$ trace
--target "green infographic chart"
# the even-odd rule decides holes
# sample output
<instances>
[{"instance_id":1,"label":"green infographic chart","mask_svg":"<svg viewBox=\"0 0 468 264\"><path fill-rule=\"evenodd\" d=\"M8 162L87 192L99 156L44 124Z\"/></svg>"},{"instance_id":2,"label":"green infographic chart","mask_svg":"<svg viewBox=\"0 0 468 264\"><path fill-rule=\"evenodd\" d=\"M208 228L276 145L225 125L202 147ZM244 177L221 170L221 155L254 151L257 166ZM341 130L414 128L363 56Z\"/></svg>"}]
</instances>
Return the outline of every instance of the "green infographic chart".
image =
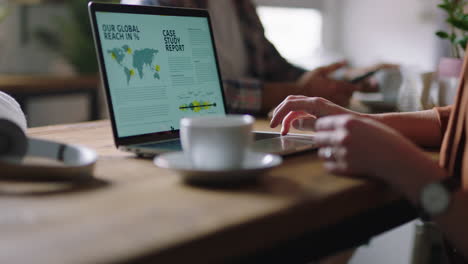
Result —
<instances>
[{"instance_id":1,"label":"green infographic chart","mask_svg":"<svg viewBox=\"0 0 468 264\"><path fill-rule=\"evenodd\" d=\"M122 68L124 74L128 85L130 84L131 79L135 77L135 69L138 73L138 77L143 80L144 76L144 67L148 67L154 71L153 77L156 79L160 79L159 73L160 69L160 65L155 65L155 57L159 51L155 49L150 48L146 48L133 51L128 44L121 46L123 47L110 49L107 52ZM133 61L132 65L125 65L124 60L127 56L131 56L131 60Z\"/></svg>"},{"instance_id":2,"label":"green infographic chart","mask_svg":"<svg viewBox=\"0 0 468 264\"><path fill-rule=\"evenodd\" d=\"M120 14L104 12L98 12L96 16L98 24L101 46L117 128L118 136L123 137L167 131L179 128L179 122L182 117L206 115L223 115L225 110L207 18L198 17L184 17L130 14Z\"/></svg>"}]
</instances>

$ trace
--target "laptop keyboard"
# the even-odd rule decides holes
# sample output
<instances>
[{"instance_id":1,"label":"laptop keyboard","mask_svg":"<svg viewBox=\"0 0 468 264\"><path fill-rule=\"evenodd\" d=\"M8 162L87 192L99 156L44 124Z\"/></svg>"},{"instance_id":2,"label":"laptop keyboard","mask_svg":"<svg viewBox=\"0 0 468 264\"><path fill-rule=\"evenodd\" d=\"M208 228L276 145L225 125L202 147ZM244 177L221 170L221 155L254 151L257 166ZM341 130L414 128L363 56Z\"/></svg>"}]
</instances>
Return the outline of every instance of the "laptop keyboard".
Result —
<instances>
[{"instance_id":1,"label":"laptop keyboard","mask_svg":"<svg viewBox=\"0 0 468 264\"><path fill-rule=\"evenodd\" d=\"M163 149L178 151L178 150L182 150L182 148L180 140L170 140L172 141L159 142L141 145L142 148L146 148Z\"/></svg>"},{"instance_id":2,"label":"laptop keyboard","mask_svg":"<svg viewBox=\"0 0 468 264\"><path fill-rule=\"evenodd\" d=\"M169 150L178 151L182 150L182 148L180 140L170 140L172 141L158 142L151 143L140 145L138 146L142 148L158 149ZM254 140L256 141L274 138L279 137L279 135L277 134L263 133L254 133Z\"/></svg>"},{"instance_id":3,"label":"laptop keyboard","mask_svg":"<svg viewBox=\"0 0 468 264\"><path fill-rule=\"evenodd\" d=\"M254 135L254 141L257 141L267 139L275 138L280 137L280 135L276 133L269 133L255 132Z\"/></svg>"}]
</instances>

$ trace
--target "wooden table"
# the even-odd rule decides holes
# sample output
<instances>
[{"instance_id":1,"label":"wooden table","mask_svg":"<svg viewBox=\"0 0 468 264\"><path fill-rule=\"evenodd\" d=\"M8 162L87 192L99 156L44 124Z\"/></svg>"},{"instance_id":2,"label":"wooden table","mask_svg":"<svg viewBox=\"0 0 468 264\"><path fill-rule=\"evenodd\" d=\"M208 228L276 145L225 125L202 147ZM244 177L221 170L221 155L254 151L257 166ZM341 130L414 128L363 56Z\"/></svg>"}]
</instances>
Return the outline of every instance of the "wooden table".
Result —
<instances>
[{"instance_id":1,"label":"wooden table","mask_svg":"<svg viewBox=\"0 0 468 264\"><path fill-rule=\"evenodd\" d=\"M334 176L325 172L314 151L286 158L283 165L262 176L258 183L226 189L202 188L185 184L173 172L155 167L151 160L137 159L133 155L116 150L113 144L109 121L94 122L29 129L30 136L86 145L95 149L100 155L95 172L96 182L78 186L1 182L0 187L0 263L120 263L135 262L161 263L274 262L294 263L321 257L367 241L370 237L406 222L415 217L414 211L405 201L382 185L371 182ZM266 121L258 121L255 127L259 130L268 130Z\"/></svg>"}]
</instances>

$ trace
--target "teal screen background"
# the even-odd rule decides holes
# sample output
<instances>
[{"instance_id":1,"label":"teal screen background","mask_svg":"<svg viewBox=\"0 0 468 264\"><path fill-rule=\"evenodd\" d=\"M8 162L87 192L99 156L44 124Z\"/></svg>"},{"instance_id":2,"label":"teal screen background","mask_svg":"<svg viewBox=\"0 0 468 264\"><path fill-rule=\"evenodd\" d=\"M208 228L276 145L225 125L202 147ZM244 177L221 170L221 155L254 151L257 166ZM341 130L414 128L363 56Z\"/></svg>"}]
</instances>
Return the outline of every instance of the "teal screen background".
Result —
<instances>
[{"instance_id":1,"label":"teal screen background","mask_svg":"<svg viewBox=\"0 0 468 264\"><path fill-rule=\"evenodd\" d=\"M98 29L111 98L118 137L125 137L180 129L179 122L181 118L189 116L214 115L224 115L225 111L216 63L214 50L207 18L201 17L167 16L101 12L97 12L96 16Z\"/></svg>"}]
</instances>

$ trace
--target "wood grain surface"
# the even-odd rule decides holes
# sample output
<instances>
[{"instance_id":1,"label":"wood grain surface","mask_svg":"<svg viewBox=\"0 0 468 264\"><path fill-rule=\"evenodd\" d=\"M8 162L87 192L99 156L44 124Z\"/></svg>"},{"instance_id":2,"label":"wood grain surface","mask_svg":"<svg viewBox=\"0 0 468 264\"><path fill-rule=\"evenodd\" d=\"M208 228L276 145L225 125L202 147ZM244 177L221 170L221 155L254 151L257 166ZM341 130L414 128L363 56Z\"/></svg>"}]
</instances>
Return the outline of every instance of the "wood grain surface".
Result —
<instances>
[{"instance_id":1,"label":"wood grain surface","mask_svg":"<svg viewBox=\"0 0 468 264\"><path fill-rule=\"evenodd\" d=\"M115 150L109 121L95 122L45 127L30 129L29 136L84 145L96 150L99 155L94 182L80 185L55 184L49 183L0 182L0 263L120 263L151 255L155 263L207 263L220 262L234 256L243 255L299 235L306 231L317 230L399 197L384 186L368 181L333 176L325 172L314 151L285 158L284 164L260 177L258 182L230 188L204 188L184 184L173 171L157 168L150 159L138 159L134 155ZM256 130L270 130L266 121L257 121Z\"/></svg>"}]
</instances>

